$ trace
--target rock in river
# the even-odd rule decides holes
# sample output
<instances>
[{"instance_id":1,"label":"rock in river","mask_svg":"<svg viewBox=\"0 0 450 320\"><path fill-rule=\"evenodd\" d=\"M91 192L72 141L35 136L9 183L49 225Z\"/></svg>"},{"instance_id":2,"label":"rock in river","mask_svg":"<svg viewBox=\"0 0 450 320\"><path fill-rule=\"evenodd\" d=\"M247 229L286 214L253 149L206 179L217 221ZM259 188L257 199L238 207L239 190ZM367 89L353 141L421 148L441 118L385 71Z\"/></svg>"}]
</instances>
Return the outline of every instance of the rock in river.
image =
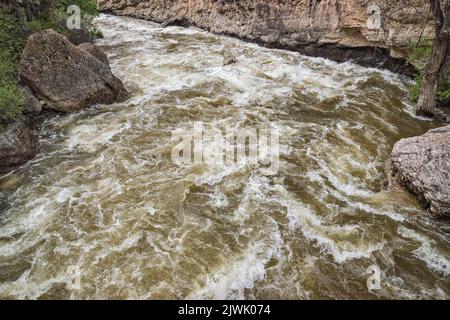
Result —
<instances>
[{"instance_id":1,"label":"rock in river","mask_svg":"<svg viewBox=\"0 0 450 320\"><path fill-rule=\"evenodd\" d=\"M386 174L385 189L390 190L400 187L418 196L419 200L433 216L438 217L450 216L450 125L431 130L421 136L403 139L396 143L393 149L391 157L386 164Z\"/></svg>"},{"instance_id":2,"label":"rock in river","mask_svg":"<svg viewBox=\"0 0 450 320\"><path fill-rule=\"evenodd\" d=\"M78 48L83 50L89 53L93 56L98 60L103 63L109 66L109 61L106 54L97 46L93 44L88 42L89 43L85 43L78 45Z\"/></svg>"},{"instance_id":3,"label":"rock in river","mask_svg":"<svg viewBox=\"0 0 450 320\"><path fill-rule=\"evenodd\" d=\"M0 172L5 172L32 159L39 151L39 144L37 135L29 124L28 125L24 119L20 118L15 121L15 122L4 125L0 137Z\"/></svg>"},{"instance_id":4,"label":"rock in river","mask_svg":"<svg viewBox=\"0 0 450 320\"><path fill-rule=\"evenodd\" d=\"M19 73L21 83L30 87L37 98L45 103L44 108L65 112L75 111L97 103L110 103L123 101L128 98L128 93L120 80L113 75L105 59L93 54L94 51L92 47L87 50L83 47L78 47L73 44L64 36L50 29L33 34L30 36L21 57Z\"/></svg>"}]
</instances>

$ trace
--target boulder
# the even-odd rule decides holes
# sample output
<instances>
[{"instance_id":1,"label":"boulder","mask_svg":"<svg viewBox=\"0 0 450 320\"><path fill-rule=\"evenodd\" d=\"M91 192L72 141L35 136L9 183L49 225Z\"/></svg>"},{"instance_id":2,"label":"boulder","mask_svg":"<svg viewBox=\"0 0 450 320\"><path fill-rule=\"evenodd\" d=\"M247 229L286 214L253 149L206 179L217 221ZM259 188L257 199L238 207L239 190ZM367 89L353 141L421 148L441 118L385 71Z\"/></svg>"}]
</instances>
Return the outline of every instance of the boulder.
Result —
<instances>
[{"instance_id":1,"label":"boulder","mask_svg":"<svg viewBox=\"0 0 450 320\"><path fill-rule=\"evenodd\" d=\"M69 41L75 45L79 45L83 43L89 43L90 41L90 35L88 31L84 29L73 29L75 30L70 30L68 37Z\"/></svg>"},{"instance_id":2,"label":"boulder","mask_svg":"<svg viewBox=\"0 0 450 320\"><path fill-rule=\"evenodd\" d=\"M431 130L421 136L403 139L396 143L393 149L391 157L386 164L386 177L384 186L387 191L402 188L416 195L424 206L433 217L450 217L450 125Z\"/></svg>"},{"instance_id":3,"label":"boulder","mask_svg":"<svg viewBox=\"0 0 450 320\"><path fill-rule=\"evenodd\" d=\"M98 59L99 53L93 54L94 49L85 50L74 45L64 36L50 29L30 35L22 55L19 67L19 75L21 83L30 87L36 97L44 102L44 108L64 112L76 111L94 104L101 103L105 104L124 101L129 97L128 93L120 80L113 75L104 57Z\"/></svg>"},{"instance_id":4,"label":"boulder","mask_svg":"<svg viewBox=\"0 0 450 320\"><path fill-rule=\"evenodd\" d=\"M26 99L25 103L23 107L23 113L33 115L37 115L41 112L42 108L42 102L37 99L33 94L31 89L27 86L20 87L22 88L20 89L25 93Z\"/></svg>"},{"instance_id":5,"label":"boulder","mask_svg":"<svg viewBox=\"0 0 450 320\"><path fill-rule=\"evenodd\" d=\"M226 66L238 63L238 60L234 57L225 57L224 60L223 65Z\"/></svg>"},{"instance_id":6,"label":"boulder","mask_svg":"<svg viewBox=\"0 0 450 320\"><path fill-rule=\"evenodd\" d=\"M81 44L77 47L89 53L93 56L98 60L103 63L109 66L109 61L106 54L97 46L91 43L85 43Z\"/></svg>"},{"instance_id":7,"label":"boulder","mask_svg":"<svg viewBox=\"0 0 450 320\"><path fill-rule=\"evenodd\" d=\"M0 135L0 172L5 172L10 170L16 166L23 164L34 157L39 152L39 144L37 135L32 128L23 118L19 118L14 122L3 125L2 131Z\"/></svg>"}]
</instances>

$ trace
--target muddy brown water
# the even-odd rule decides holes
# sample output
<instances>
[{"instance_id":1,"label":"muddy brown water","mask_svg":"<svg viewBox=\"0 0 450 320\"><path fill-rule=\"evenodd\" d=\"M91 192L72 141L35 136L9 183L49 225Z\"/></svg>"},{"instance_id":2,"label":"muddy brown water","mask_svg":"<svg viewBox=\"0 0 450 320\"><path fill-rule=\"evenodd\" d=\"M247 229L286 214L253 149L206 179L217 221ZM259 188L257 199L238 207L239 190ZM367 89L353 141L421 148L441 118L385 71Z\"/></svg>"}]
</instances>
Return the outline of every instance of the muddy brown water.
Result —
<instances>
[{"instance_id":1,"label":"muddy brown water","mask_svg":"<svg viewBox=\"0 0 450 320\"><path fill-rule=\"evenodd\" d=\"M164 29L155 24L130 18L102 15L97 21L105 37L97 43L107 52L114 72L132 92L132 98L124 103L95 107L76 113L46 118L41 127L42 152L36 159L15 171L0 177L1 202L6 205L0 217L0 298L44 299L49 298L144 298L246 298L301 299L324 298L444 298L450 298L450 224L429 219L414 198L405 193L380 193L383 165L397 139L423 133L437 124L415 117L406 92L407 80L389 72L365 68L349 63L339 64L323 59L305 57L293 52L269 49L192 28L169 27ZM213 129L271 127L280 133L280 167L276 176L263 175L259 165L209 163L179 166L171 161L171 132L190 128L197 121ZM379 287L369 291L367 284L370 267L381 271ZM237 63L224 67L223 60L230 56L237 57Z\"/></svg>"}]
</instances>

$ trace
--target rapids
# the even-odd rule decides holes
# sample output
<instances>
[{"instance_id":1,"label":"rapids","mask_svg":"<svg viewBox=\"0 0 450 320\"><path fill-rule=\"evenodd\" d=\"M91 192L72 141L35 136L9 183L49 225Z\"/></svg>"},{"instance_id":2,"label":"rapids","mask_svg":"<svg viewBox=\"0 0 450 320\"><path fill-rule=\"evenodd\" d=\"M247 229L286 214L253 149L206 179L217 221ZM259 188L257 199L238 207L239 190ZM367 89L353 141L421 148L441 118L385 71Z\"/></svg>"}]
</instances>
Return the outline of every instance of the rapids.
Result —
<instances>
[{"instance_id":1,"label":"rapids","mask_svg":"<svg viewBox=\"0 0 450 320\"><path fill-rule=\"evenodd\" d=\"M387 193L380 192L384 164L396 140L423 133L434 126L433 122L415 117L406 92L407 80L390 72L302 56L294 52L264 48L235 39L211 34L195 28L168 27L164 29L153 23L130 18L101 15L97 22L105 37L97 42L108 54L113 72L122 80L133 96L126 102L106 106L99 105L77 113L47 117L42 120L40 132L42 151L36 159L16 170L0 177L0 299L91 298L147 299L166 298L248 299L375 298L450 298L450 224L428 218L413 197L403 192ZM178 166L170 158L175 143L170 137L174 131L187 130L198 120L211 129L272 127L280 133L279 172L272 176L263 175L259 165L209 163ZM368 290L369 268L374 266L381 271L379 289ZM224 66L223 61L229 56L237 58L237 63Z\"/></svg>"}]
</instances>

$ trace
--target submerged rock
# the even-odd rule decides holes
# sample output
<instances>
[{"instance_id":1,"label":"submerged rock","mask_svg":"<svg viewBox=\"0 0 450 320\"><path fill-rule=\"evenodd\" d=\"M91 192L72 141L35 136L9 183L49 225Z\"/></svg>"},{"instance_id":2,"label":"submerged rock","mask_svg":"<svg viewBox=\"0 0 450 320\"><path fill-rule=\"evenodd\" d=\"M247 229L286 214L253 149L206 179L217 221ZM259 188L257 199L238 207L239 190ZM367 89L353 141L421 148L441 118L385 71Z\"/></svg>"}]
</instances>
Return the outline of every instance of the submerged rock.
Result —
<instances>
[{"instance_id":1,"label":"submerged rock","mask_svg":"<svg viewBox=\"0 0 450 320\"><path fill-rule=\"evenodd\" d=\"M31 35L22 54L19 69L19 74L21 83L30 87L37 98L45 102L44 108L65 112L75 111L97 103L110 103L123 101L128 98L128 93L121 81L112 74L106 58L99 53L100 49L93 49L93 45L78 47L73 44L64 36L50 29Z\"/></svg>"},{"instance_id":2,"label":"submerged rock","mask_svg":"<svg viewBox=\"0 0 450 320\"><path fill-rule=\"evenodd\" d=\"M3 126L3 130L0 135L0 172L6 172L17 166L22 164L35 157L39 150L39 146L38 137L31 127L24 119L20 118L14 122Z\"/></svg>"},{"instance_id":3,"label":"submerged rock","mask_svg":"<svg viewBox=\"0 0 450 320\"><path fill-rule=\"evenodd\" d=\"M421 136L403 139L396 143L393 149L391 157L386 164L386 173L385 190L391 190L401 188L406 190L416 195L432 216L437 217L450 216L450 125L432 130Z\"/></svg>"},{"instance_id":4,"label":"submerged rock","mask_svg":"<svg viewBox=\"0 0 450 320\"><path fill-rule=\"evenodd\" d=\"M234 57L225 57L224 60L223 65L225 66L234 64L238 63L238 60Z\"/></svg>"}]
</instances>

